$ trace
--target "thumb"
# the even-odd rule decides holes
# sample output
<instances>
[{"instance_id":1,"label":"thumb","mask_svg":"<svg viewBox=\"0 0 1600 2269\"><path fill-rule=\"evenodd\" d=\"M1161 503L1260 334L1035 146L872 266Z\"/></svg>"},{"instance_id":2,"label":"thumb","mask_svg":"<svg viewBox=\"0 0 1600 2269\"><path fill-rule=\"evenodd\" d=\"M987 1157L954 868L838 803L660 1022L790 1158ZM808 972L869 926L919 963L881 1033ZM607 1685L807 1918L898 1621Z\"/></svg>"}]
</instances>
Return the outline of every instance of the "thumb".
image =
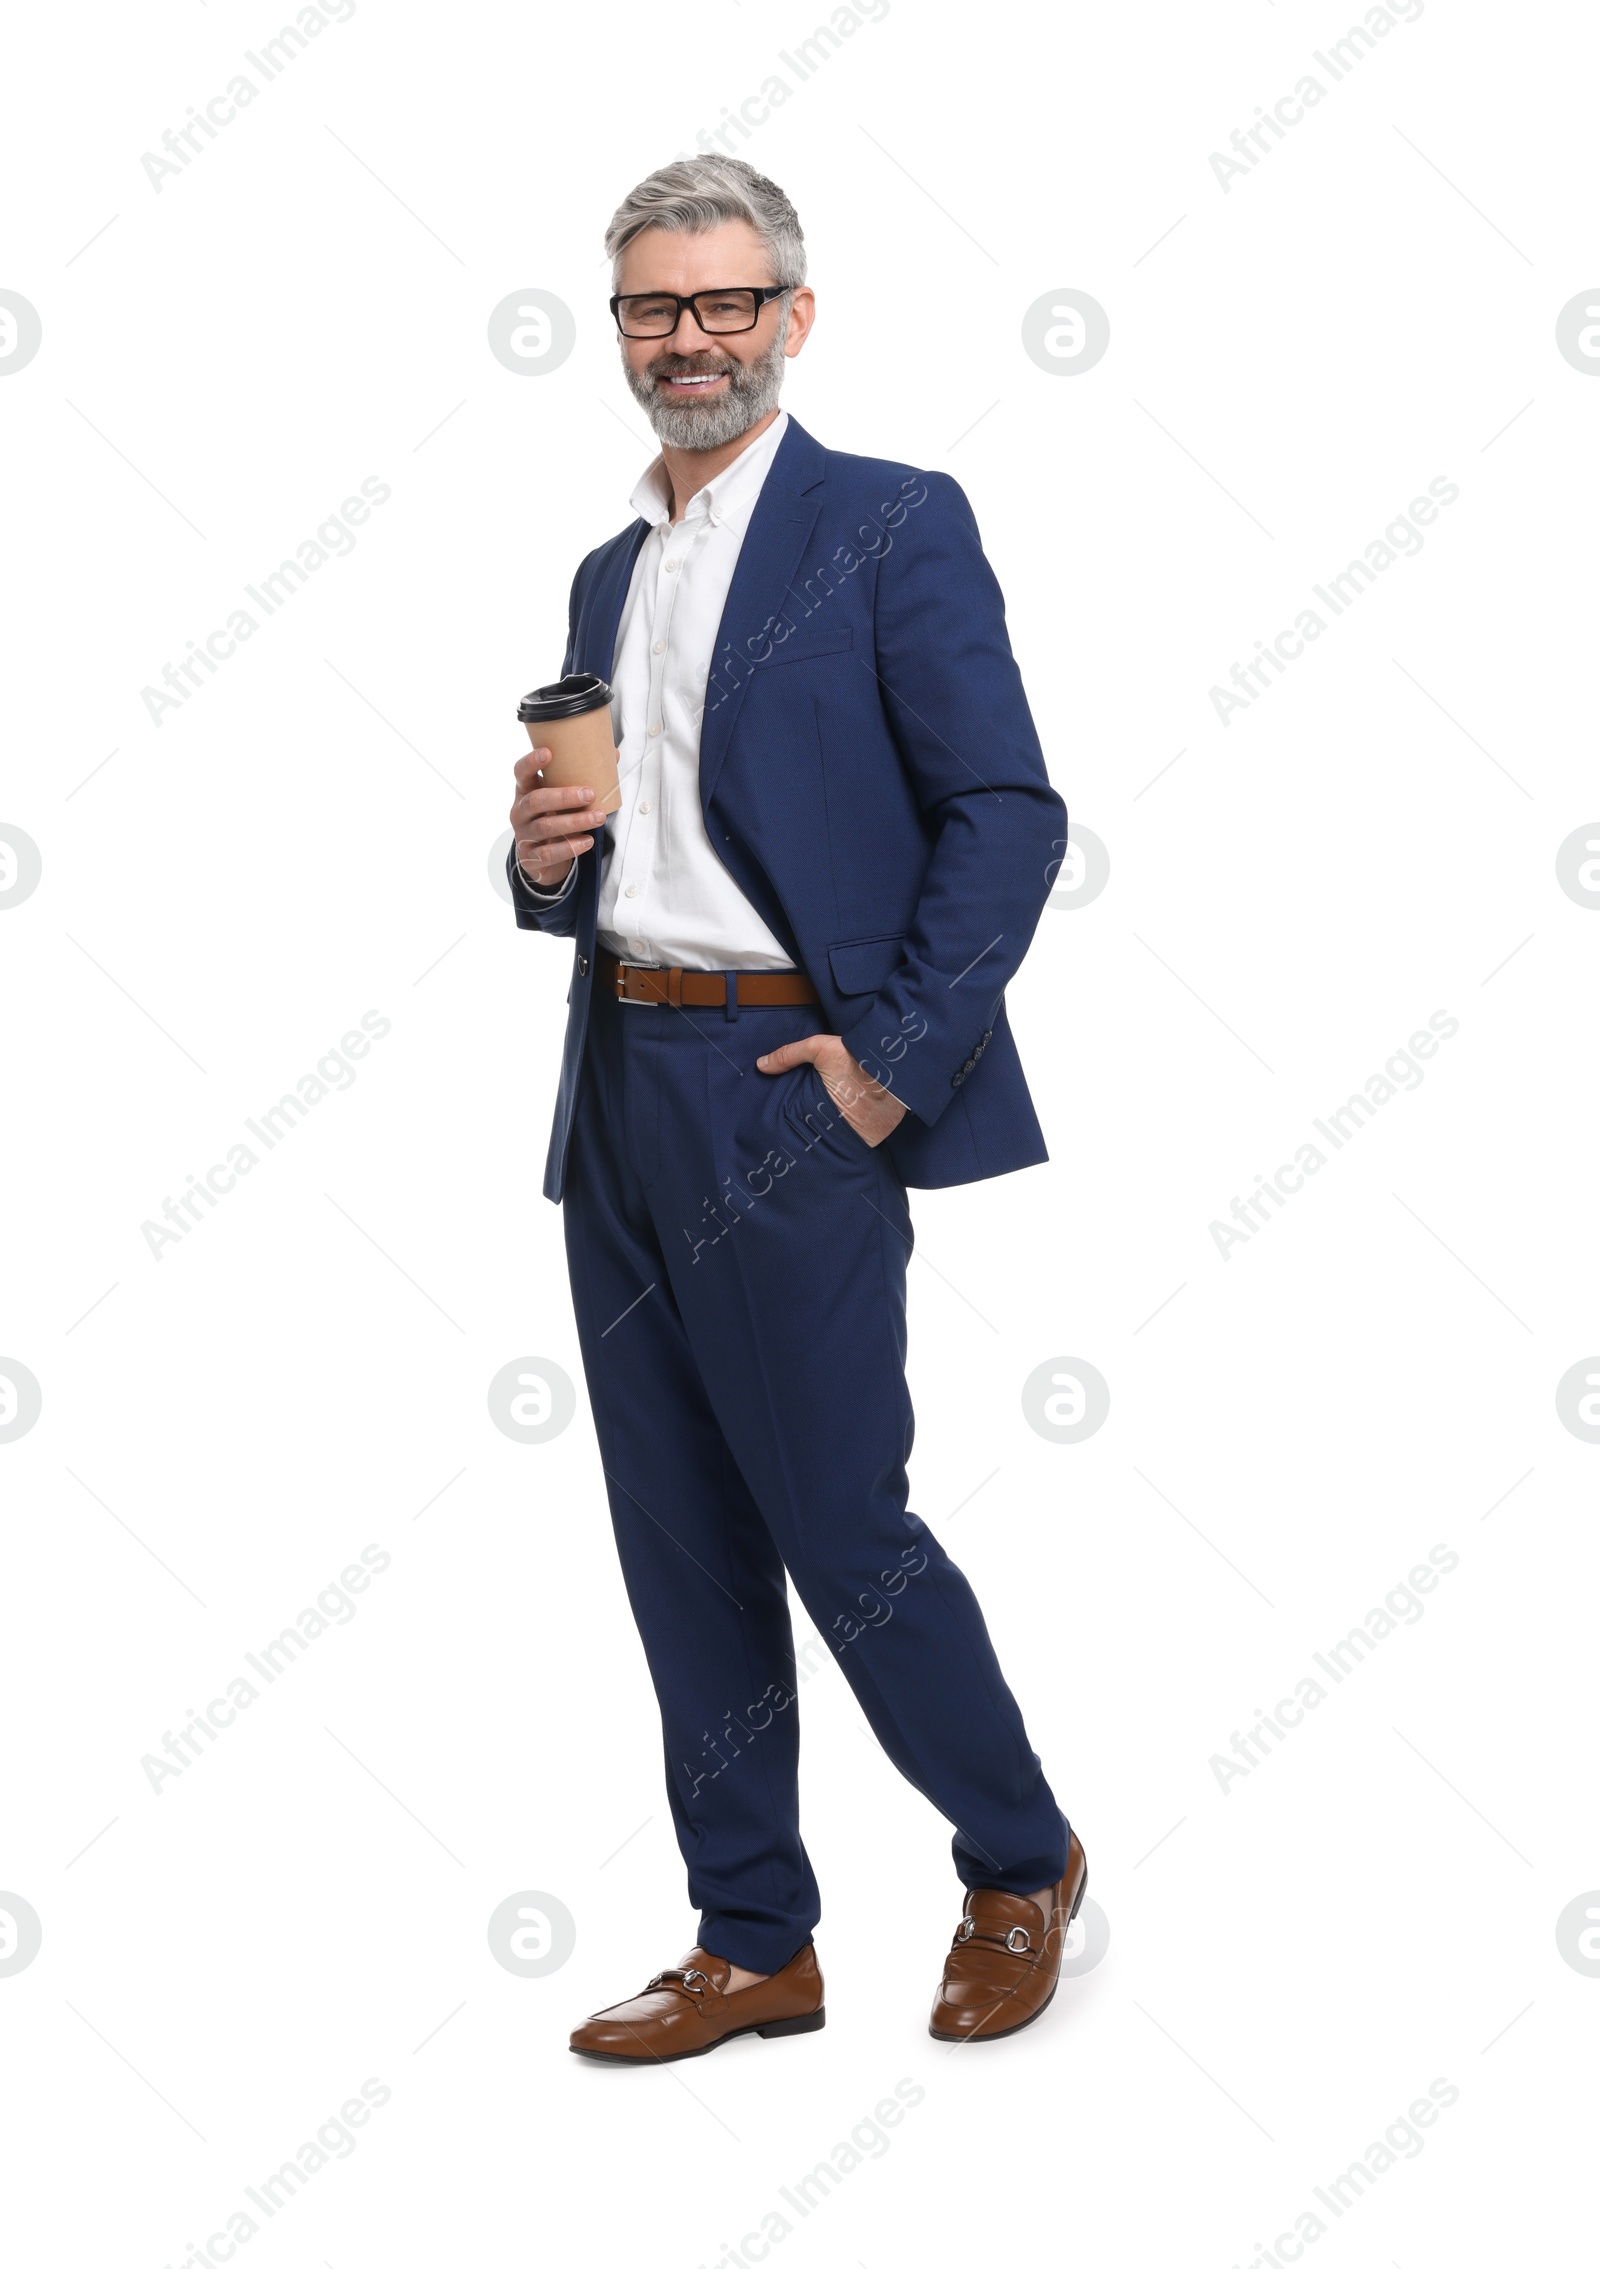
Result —
<instances>
[{"instance_id":1,"label":"thumb","mask_svg":"<svg viewBox=\"0 0 1600 2269\"><path fill-rule=\"evenodd\" d=\"M766 1073L778 1073L794 1068L797 1064L814 1059L815 1051L814 1041L808 1039L786 1044L756 1059L757 1067Z\"/></svg>"}]
</instances>

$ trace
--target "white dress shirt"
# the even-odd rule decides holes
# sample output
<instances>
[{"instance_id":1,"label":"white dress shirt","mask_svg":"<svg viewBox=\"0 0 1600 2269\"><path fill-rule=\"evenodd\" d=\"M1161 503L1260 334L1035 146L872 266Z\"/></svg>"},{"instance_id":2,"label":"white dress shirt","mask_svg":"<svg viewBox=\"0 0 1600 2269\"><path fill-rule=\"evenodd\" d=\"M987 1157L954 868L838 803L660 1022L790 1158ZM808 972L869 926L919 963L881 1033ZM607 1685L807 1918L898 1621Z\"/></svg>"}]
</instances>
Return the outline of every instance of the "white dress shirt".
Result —
<instances>
[{"instance_id":1,"label":"white dress shirt","mask_svg":"<svg viewBox=\"0 0 1600 2269\"><path fill-rule=\"evenodd\" d=\"M789 420L782 410L771 426L690 500L682 522L671 524L671 482L658 455L629 498L633 510L648 523L621 614L612 672L612 720L623 801L605 823L610 846L602 870L597 917L597 943L624 961L700 969L777 970L795 965L716 855L706 832L699 791L700 726L718 630L749 520ZM556 904L574 884L575 866L558 891L532 894Z\"/></svg>"}]
</instances>

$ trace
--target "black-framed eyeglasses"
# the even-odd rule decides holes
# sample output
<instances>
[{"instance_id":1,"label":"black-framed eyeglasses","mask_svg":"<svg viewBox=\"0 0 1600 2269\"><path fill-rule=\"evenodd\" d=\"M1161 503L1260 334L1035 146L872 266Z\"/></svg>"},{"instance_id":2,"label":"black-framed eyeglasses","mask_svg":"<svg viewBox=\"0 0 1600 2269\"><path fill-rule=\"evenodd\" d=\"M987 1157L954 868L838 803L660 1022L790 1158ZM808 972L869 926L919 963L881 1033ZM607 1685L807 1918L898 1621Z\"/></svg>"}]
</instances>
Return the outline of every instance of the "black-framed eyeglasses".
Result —
<instances>
[{"instance_id":1,"label":"black-framed eyeglasses","mask_svg":"<svg viewBox=\"0 0 1600 2269\"><path fill-rule=\"evenodd\" d=\"M677 330L684 310L690 309L699 328L710 336L748 331L754 327L764 305L796 287L778 286L708 289L687 296L663 292L613 296L608 304L622 336L640 338L669 337Z\"/></svg>"}]
</instances>

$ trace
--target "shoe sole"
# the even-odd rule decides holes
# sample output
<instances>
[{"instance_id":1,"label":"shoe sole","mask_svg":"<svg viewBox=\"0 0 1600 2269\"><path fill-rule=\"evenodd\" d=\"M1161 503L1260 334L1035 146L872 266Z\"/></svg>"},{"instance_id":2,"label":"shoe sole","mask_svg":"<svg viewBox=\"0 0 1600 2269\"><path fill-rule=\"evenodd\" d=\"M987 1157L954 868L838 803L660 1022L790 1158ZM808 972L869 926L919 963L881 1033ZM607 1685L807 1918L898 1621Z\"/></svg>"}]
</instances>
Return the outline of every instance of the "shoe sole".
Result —
<instances>
[{"instance_id":1,"label":"shoe sole","mask_svg":"<svg viewBox=\"0 0 1600 2269\"><path fill-rule=\"evenodd\" d=\"M1058 1967L1057 1976L1043 2002L1027 2017L1012 2025L992 2030L975 2029L970 2033L950 2034L939 2031L929 2022L930 2037L951 2046L993 2041L1013 2037L1043 2016L1055 1997L1060 1975ZM1087 1866L1069 1914L1067 1928L1075 1920L1087 1891L1088 1872Z\"/></svg>"},{"instance_id":2,"label":"shoe sole","mask_svg":"<svg viewBox=\"0 0 1600 2269\"><path fill-rule=\"evenodd\" d=\"M721 2034L703 2047L677 2050L668 2055L646 2050L640 2055L580 2047L575 2043L569 2043L569 2051L591 2061L628 2066L667 2064L709 2054L729 2041L754 2034L764 2039L781 2038L818 2031L825 2026L825 2007L812 2013L740 2027Z\"/></svg>"}]
</instances>

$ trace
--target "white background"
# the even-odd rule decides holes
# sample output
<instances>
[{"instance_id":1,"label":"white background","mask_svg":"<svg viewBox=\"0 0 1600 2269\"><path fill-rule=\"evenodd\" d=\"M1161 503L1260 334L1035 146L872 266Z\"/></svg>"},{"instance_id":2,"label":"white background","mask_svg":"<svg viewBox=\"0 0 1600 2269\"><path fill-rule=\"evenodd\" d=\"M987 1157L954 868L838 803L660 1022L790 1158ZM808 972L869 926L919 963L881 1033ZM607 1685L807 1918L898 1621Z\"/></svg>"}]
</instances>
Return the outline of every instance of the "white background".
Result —
<instances>
[{"instance_id":1,"label":"white background","mask_svg":"<svg viewBox=\"0 0 1600 2269\"><path fill-rule=\"evenodd\" d=\"M371 2076L392 2098L242 2251L278 2266L603 2259L694 2269L783 2211L782 2260L865 2268L1019 2258L1242 2264L1313 2208L1319 2261L1417 2265L1561 2257L1580 2210L1600 1986L1559 1956L1556 1915L1599 1880L1593 1761L1596 1449L1558 1421L1556 1381L1600 1346L1593 1172L1596 914L1557 887L1557 846L1594 816L1595 384L1556 352L1557 312L1595 284L1592 18L1432 0L1337 83L1311 60L1364 12L1309 0L1019 13L896 0L800 84L778 56L828 18L772 0L597 12L359 4L157 191L140 162L287 20L245 0L26 13L9 35L2 284L39 309L43 347L0 388L8 500L3 820L38 843L43 880L0 924L9 1154L0 1350L41 1382L40 1420L4 1448L4 1890L42 1917L39 1958L0 1984L7 2211L28 2261L176 2266ZM570 954L516 928L488 878L520 743L515 698L558 666L575 561L619 526L652 442L618 375L600 238L619 197L779 70L793 94L736 147L784 185L804 219L820 315L784 401L825 444L953 472L977 510L1056 784L1111 857L1103 893L1047 912L1010 1007L1053 1153L1047 1168L915 1201L913 1501L970 1573L1111 1927L1110 1952L1015 2043L954 2057L924 2027L959 1896L941 1823L885 1764L830 1664L805 1683L804 1827L823 1886L827 2031L640 2074L579 2065L565 2035L691 1942L650 1690L617 1577L544 1162ZM159 1795L140 1765L369 1544L393 1563L335 1627ZM157 728L140 697L371 475L393 493L337 558ZM306 1121L158 1261L140 1229L371 1009L393 1028ZM1440 475L1460 498L1253 706L1223 727L1208 696ZM1223 1789L1210 1762L1439 1544L1460 1565L1264 1762ZM1224 1259L1209 1229L1441 1009L1460 1029L1317 1177ZM1053 1358L1091 1362L1110 1384L1109 1420L1081 1444L1042 1440L1022 1416L1022 1380ZM577 1419L544 1447L492 1427L488 1380L528 1356L580 1379ZM574 311L577 349L547 375L511 373L487 351L489 310L532 287ZM1065 286L1107 309L1111 349L1093 371L1041 370L1022 350L1024 311ZM525 1889L571 1910L576 1952L539 1980L490 1958L489 1913ZM1459 2099L1339 2220L1313 2198L1439 2078ZM804 2220L779 2198L905 2078L924 2097ZM1311 70L1327 97L1225 191L1208 159Z\"/></svg>"}]
</instances>

